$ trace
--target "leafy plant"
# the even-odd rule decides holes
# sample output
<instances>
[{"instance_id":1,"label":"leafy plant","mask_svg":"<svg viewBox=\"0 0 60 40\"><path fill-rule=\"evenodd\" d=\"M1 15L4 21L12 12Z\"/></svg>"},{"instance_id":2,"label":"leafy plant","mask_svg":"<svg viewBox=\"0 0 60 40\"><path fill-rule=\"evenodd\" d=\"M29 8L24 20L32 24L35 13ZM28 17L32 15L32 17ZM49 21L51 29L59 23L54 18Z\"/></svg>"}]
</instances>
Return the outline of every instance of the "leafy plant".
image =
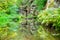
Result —
<instances>
[{"instance_id":1,"label":"leafy plant","mask_svg":"<svg viewBox=\"0 0 60 40\"><path fill-rule=\"evenodd\" d=\"M18 11L18 6L16 4L16 0L0 0L0 39L3 40L10 40L8 39L13 38L17 35L17 31L20 30L21 17L21 16Z\"/></svg>"},{"instance_id":2,"label":"leafy plant","mask_svg":"<svg viewBox=\"0 0 60 40\"><path fill-rule=\"evenodd\" d=\"M51 10L53 9L48 9L41 12L40 13L38 16L38 20L41 24L41 25L46 27L49 28L47 27L52 28L57 32L59 32L60 30L60 24L59 26L60 22L60 8L56 8L56 9Z\"/></svg>"}]
</instances>

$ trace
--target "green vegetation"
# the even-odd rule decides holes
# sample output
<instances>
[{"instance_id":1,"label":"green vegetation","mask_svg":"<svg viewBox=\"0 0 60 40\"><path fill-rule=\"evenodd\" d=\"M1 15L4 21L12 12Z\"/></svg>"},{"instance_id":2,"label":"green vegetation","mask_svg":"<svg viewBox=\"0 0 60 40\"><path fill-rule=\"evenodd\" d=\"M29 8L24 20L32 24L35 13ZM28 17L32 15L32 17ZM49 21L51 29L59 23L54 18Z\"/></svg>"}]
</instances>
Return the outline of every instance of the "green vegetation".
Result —
<instances>
[{"instance_id":1,"label":"green vegetation","mask_svg":"<svg viewBox=\"0 0 60 40\"><path fill-rule=\"evenodd\" d=\"M0 40L60 40L60 8L53 8L55 7L52 8L47 8L49 9L44 8L46 7L46 4L48 0L0 0Z\"/></svg>"},{"instance_id":2,"label":"green vegetation","mask_svg":"<svg viewBox=\"0 0 60 40\"><path fill-rule=\"evenodd\" d=\"M48 10L50 9L44 10L41 12L40 13L38 16L38 20L39 19L38 21L42 24L41 25L52 28L52 27L56 30L54 31L58 31L59 33L60 29L60 8L55 8L57 9L51 10L52 9Z\"/></svg>"},{"instance_id":3,"label":"green vegetation","mask_svg":"<svg viewBox=\"0 0 60 40\"><path fill-rule=\"evenodd\" d=\"M18 9L18 8L16 4L15 5L15 1L11 0L0 0L0 40L9 40L10 37L14 37L19 29L19 25L21 24L19 24L21 21L21 15L19 15L18 11L17 13Z\"/></svg>"}]
</instances>

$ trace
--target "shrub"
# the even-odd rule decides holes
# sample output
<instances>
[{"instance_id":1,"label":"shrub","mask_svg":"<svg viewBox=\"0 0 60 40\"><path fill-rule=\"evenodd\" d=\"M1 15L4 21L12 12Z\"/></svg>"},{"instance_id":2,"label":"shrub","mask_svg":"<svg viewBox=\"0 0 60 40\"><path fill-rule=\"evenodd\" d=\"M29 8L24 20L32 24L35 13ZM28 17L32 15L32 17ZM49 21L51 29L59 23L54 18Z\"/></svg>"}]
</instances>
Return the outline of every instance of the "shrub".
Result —
<instances>
[{"instance_id":1,"label":"shrub","mask_svg":"<svg viewBox=\"0 0 60 40\"><path fill-rule=\"evenodd\" d=\"M14 38L17 34L17 32L20 28L21 16L18 11L18 6L16 4L16 0L0 0L0 40L9 40L10 38Z\"/></svg>"},{"instance_id":2,"label":"shrub","mask_svg":"<svg viewBox=\"0 0 60 40\"><path fill-rule=\"evenodd\" d=\"M39 24L48 28L49 27L50 28L54 28L56 32L59 32L60 30L60 8L58 8L54 9L53 10L51 9L43 10L43 11L39 13L38 17L38 21L42 24Z\"/></svg>"}]
</instances>

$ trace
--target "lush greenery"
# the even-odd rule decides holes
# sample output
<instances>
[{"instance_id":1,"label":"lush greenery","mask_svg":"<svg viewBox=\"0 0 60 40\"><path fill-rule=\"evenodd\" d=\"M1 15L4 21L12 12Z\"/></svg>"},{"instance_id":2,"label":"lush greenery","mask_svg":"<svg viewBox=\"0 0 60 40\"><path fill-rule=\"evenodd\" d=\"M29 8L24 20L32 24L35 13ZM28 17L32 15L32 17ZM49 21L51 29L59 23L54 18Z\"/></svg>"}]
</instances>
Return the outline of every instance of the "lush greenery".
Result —
<instances>
[{"instance_id":1,"label":"lush greenery","mask_svg":"<svg viewBox=\"0 0 60 40\"><path fill-rule=\"evenodd\" d=\"M60 38L60 8L50 8L46 9L45 7L46 7L47 0L32 0L34 1L30 0L0 0L0 40L56 40L54 39L59 40ZM30 23L32 25L27 25ZM25 15L26 16L23 15L24 13ZM35 10L34 8L35 6Z\"/></svg>"},{"instance_id":2,"label":"lush greenery","mask_svg":"<svg viewBox=\"0 0 60 40\"><path fill-rule=\"evenodd\" d=\"M41 25L52 28L52 26L55 30L56 31L60 31L60 8L55 8L57 9L52 9L54 10L50 9L44 10L41 12L40 13L38 16L38 20L39 19L38 21L42 24Z\"/></svg>"},{"instance_id":3,"label":"lush greenery","mask_svg":"<svg viewBox=\"0 0 60 40\"><path fill-rule=\"evenodd\" d=\"M16 1L12 0L0 0L0 40L9 40L9 38L16 36L18 29L19 31L19 25L21 24L19 24L21 21L21 15L19 15L18 8L16 4ZM11 35L12 35L12 36L11 37Z\"/></svg>"}]
</instances>

